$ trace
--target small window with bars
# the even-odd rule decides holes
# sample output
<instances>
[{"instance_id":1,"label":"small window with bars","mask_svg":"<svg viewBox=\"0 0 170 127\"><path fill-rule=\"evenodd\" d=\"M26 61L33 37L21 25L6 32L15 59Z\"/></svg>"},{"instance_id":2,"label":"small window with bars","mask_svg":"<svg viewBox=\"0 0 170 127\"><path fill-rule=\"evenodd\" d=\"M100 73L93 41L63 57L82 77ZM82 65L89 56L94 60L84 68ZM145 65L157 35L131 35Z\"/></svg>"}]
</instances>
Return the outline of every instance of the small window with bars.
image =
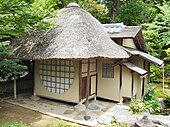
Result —
<instances>
[{"instance_id":1,"label":"small window with bars","mask_svg":"<svg viewBox=\"0 0 170 127\"><path fill-rule=\"evenodd\" d=\"M105 78L114 78L114 70L113 63L102 63L102 77Z\"/></svg>"},{"instance_id":2,"label":"small window with bars","mask_svg":"<svg viewBox=\"0 0 170 127\"><path fill-rule=\"evenodd\" d=\"M40 75L41 81L44 87L49 91L55 93L61 94L67 91L71 86L73 82L74 76L74 68L73 63L72 61L60 60L41 60L40 63Z\"/></svg>"}]
</instances>

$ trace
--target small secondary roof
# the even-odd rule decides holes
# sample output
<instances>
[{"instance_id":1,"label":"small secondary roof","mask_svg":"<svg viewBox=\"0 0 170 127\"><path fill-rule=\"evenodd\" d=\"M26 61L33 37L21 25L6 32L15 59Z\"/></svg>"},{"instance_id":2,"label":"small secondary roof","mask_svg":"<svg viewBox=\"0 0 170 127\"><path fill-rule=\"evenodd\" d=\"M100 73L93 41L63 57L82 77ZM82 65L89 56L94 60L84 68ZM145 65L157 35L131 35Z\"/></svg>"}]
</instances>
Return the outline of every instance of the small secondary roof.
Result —
<instances>
[{"instance_id":1,"label":"small secondary roof","mask_svg":"<svg viewBox=\"0 0 170 127\"><path fill-rule=\"evenodd\" d=\"M164 65L164 61L157 58L151 55L140 51L135 49L124 47L123 47L127 52L133 55L137 55L153 63L154 64L158 65L162 67Z\"/></svg>"},{"instance_id":2,"label":"small secondary roof","mask_svg":"<svg viewBox=\"0 0 170 127\"><path fill-rule=\"evenodd\" d=\"M135 71L136 72L141 75L143 75L147 74L147 71L139 67L132 63L128 62L123 62L122 64L131 70Z\"/></svg>"}]
</instances>

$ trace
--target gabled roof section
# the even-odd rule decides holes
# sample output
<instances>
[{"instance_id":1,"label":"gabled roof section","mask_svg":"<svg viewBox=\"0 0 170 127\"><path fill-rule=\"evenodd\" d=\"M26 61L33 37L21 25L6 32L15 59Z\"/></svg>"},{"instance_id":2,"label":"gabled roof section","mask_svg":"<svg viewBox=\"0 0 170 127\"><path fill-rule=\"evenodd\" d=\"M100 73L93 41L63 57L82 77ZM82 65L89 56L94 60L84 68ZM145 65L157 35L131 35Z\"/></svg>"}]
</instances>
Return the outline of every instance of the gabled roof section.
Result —
<instances>
[{"instance_id":1,"label":"gabled roof section","mask_svg":"<svg viewBox=\"0 0 170 127\"><path fill-rule=\"evenodd\" d=\"M142 52L138 50L133 49L131 48L123 47L126 51L132 55L137 55L149 61L154 64L158 65L162 67L164 65L164 61L157 58L149 54Z\"/></svg>"},{"instance_id":2,"label":"gabled roof section","mask_svg":"<svg viewBox=\"0 0 170 127\"><path fill-rule=\"evenodd\" d=\"M106 29L106 30L108 33L111 39L112 37L113 41L115 39L122 39L131 38L133 39L136 46L138 50L145 52L147 52L147 50L143 35L141 29L143 28L140 26L126 26L121 23L118 23L114 24L103 24L103 25ZM108 30L112 31L109 29L122 29L118 32L108 32Z\"/></svg>"},{"instance_id":3,"label":"gabled roof section","mask_svg":"<svg viewBox=\"0 0 170 127\"><path fill-rule=\"evenodd\" d=\"M16 57L20 59L77 59L100 58L105 58L120 59L129 58L129 56L126 51L125 51L114 42L110 38L100 22L96 19L90 14L75 4L70 4L65 8L61 9L58 13L58 18L52 20L55 22L55 28L45 31L33 31L28 35L21 38L15 39L12 42L13 51Z\"/></svg>"}]
</instances>

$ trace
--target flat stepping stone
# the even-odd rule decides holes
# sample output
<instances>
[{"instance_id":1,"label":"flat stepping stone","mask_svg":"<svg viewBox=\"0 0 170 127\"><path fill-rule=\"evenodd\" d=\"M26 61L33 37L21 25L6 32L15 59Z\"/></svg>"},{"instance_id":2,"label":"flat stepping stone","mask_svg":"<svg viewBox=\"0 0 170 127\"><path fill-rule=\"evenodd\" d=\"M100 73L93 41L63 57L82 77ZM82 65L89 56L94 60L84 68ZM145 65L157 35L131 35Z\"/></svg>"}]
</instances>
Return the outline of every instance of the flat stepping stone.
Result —
<instances>
[{"instance_id":1,"label":"flat stepping stone","mask_svg":"<svg viewBox=\"0 0 170 127\"><path fill-rule=\"evenodd\" d=\"M88 105L88 109L91 110L99 110L101 108L99 106L94 103L92 103Z\"/></svg>"}]
</instances>

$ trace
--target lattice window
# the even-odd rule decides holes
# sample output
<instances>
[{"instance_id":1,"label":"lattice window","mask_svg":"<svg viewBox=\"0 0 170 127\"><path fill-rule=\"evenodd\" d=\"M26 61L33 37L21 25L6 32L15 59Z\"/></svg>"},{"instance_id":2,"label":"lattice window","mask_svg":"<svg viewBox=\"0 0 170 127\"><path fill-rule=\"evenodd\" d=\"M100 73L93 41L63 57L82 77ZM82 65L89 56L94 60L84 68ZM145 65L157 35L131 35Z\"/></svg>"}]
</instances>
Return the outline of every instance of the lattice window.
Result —
<instances>
[{"instance_id":1,"label":"lattice window","mask_svg":"<svg viewBox=\"0 0 170 127\"><path fill-rule=\"evenodd\" d=\"M44 87L50 91L51 92L60 94L63 93L69 89L73 82L74 76L74 68L73 63L72 61L60 60L41 60L40 63L40 75L41 81Z\"/></svg>"},{"instance_id":2,"label":"lattice window","mask_svg":"<svg viewBox=\"0 0 170 127\"><path fill-rule=\"evenodd\" d=\"M114 70L113 63L102 63L102 77L105 78L114 78Z\"/></svg>"}]
</instances>

